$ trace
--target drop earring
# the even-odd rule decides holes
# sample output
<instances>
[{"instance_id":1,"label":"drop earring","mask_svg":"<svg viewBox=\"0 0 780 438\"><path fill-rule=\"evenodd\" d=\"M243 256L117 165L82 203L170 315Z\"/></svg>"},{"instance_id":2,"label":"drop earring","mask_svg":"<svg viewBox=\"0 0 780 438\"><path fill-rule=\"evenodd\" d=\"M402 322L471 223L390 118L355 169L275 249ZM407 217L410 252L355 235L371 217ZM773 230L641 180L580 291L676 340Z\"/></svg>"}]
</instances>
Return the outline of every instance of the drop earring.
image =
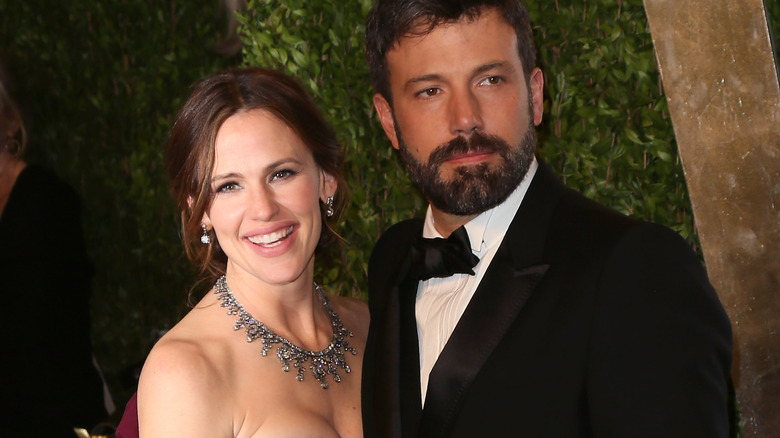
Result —
<instances>
[{"instance_id":1,"label":"drop earring","mask_svg":"<svg viewBox=\"0 0 780 438\"><path fill-rule=\"evenodd\" d=\"M330 218L334 215L333 205L334 201L334 197L333 196L329 196L325 204L326 206L325 212L326 216Z\"/></svg>"},{"instance_id":2,"label":"drop earring","mask_svg":"<svg viewBox=\"0 0 780 438\"><path fill-rule=\"evenodd\" d=\"M208 228L205 224L202 224L201 226L203 234L202 235L200 239L201 243L204 244L208 245L211 241Z\"/></svg>"}]
</instances>

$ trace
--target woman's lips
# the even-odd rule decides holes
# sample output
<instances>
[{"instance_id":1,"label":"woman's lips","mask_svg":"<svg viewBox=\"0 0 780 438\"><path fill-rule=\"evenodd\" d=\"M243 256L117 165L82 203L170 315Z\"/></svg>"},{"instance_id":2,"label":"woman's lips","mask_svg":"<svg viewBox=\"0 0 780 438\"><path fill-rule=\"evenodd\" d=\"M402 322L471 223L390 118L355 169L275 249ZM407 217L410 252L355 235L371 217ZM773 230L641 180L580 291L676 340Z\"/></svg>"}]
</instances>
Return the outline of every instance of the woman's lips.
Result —
<instances>
[{"instance_id":1,"label":"woman's lips","mask_svg":"<svg viewBox=\"0 0 780 438\"><path fill-rule=\"evenodd\" d=\"M255 244L264 246L265 247L272 247L277 245L281 243L285 238L291 234L294 228L294 225L290 225L289 227L278 231L266 234L246 237L248 238L246 239Z\"/></svg>"}]
</instances>

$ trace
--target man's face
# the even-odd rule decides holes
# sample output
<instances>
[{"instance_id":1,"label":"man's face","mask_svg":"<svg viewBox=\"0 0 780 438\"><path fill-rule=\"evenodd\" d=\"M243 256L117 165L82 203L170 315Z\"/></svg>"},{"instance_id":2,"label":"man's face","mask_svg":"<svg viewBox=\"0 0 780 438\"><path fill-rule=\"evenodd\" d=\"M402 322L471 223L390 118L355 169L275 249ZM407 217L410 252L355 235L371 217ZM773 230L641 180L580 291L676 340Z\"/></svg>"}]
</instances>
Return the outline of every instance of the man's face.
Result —
<instances>
[{"instance_id":1,"label":"man's face","mask_svg":"<svg viewBox=\"0 0 780 438\"><path fill-rule=\"evenodd\" d=\"M455 23L440 25L427 35L405 37L386 54L393 101L392 109L383 96L375 95L374 102L384 129L395 148L399 149L412 179L432 204L434 216L442 213L460 216L473 216L502 202L525 176L535 149L534 127L542 121L542 72L536 68L530 73L530 81L526 81L518 51L515 31L494 10L488 9L473 21L462 20Z\"/></svg>"}]
</instances>

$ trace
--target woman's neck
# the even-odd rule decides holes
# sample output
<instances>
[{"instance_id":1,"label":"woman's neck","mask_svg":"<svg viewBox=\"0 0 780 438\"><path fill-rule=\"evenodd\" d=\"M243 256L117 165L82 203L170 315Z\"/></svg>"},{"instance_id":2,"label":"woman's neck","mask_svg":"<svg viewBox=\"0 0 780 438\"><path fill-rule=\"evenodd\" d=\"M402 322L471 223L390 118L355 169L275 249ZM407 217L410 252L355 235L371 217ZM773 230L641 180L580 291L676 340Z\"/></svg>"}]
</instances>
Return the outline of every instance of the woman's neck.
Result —
<instances>
[{"instance_id":1,"label":"woman's neck","mask_svg":"<svg viewBox=\"0 0 780 438\"><path fill-rule=\"evenodd\" d=\"M313 280L313 264L307 268L300 278L286 285L273 285L265 283L254 277L233 269L228 262L227 278L228 286L235 297L253 317L260 321L279 334L301 347L313 350L326 345L330 342L332 335L330 319L322 304L319 294L315 292Z\"/></svg>"}]
</instances>

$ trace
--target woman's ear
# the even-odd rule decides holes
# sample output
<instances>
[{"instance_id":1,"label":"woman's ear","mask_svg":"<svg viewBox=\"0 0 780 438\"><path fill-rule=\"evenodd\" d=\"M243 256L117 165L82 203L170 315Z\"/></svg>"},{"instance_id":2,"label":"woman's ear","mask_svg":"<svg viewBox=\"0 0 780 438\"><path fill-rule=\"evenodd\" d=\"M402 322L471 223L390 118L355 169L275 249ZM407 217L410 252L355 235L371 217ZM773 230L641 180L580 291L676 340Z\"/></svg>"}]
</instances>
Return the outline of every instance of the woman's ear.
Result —
<instances>
[{"instance_id":1,"label":"woman's ear","mask_svg":"<svg viewBox=\"0 0 780 438\"><path fill-rule=\"evenodd\" d=\"M323 170L320 171L322 176L321 181L320 198L324 204L327 202L327 198L334 196L338 187L338 182L334 176Z\"/></svg>"},{"instance_id":2,"label":"woman's ear","mask_svg":"<svg viewBox=\"0 0 780 438\"><path fill-rule=\"evenodd\" d=\"M208 226L212 223L211 222L207 212L204 212L203 216L201 220L201 224L204 224ZM188 196L187 201L188 207L191 211L193 210L194 200L192 196Z\"/></svg>"}]
</instances>

